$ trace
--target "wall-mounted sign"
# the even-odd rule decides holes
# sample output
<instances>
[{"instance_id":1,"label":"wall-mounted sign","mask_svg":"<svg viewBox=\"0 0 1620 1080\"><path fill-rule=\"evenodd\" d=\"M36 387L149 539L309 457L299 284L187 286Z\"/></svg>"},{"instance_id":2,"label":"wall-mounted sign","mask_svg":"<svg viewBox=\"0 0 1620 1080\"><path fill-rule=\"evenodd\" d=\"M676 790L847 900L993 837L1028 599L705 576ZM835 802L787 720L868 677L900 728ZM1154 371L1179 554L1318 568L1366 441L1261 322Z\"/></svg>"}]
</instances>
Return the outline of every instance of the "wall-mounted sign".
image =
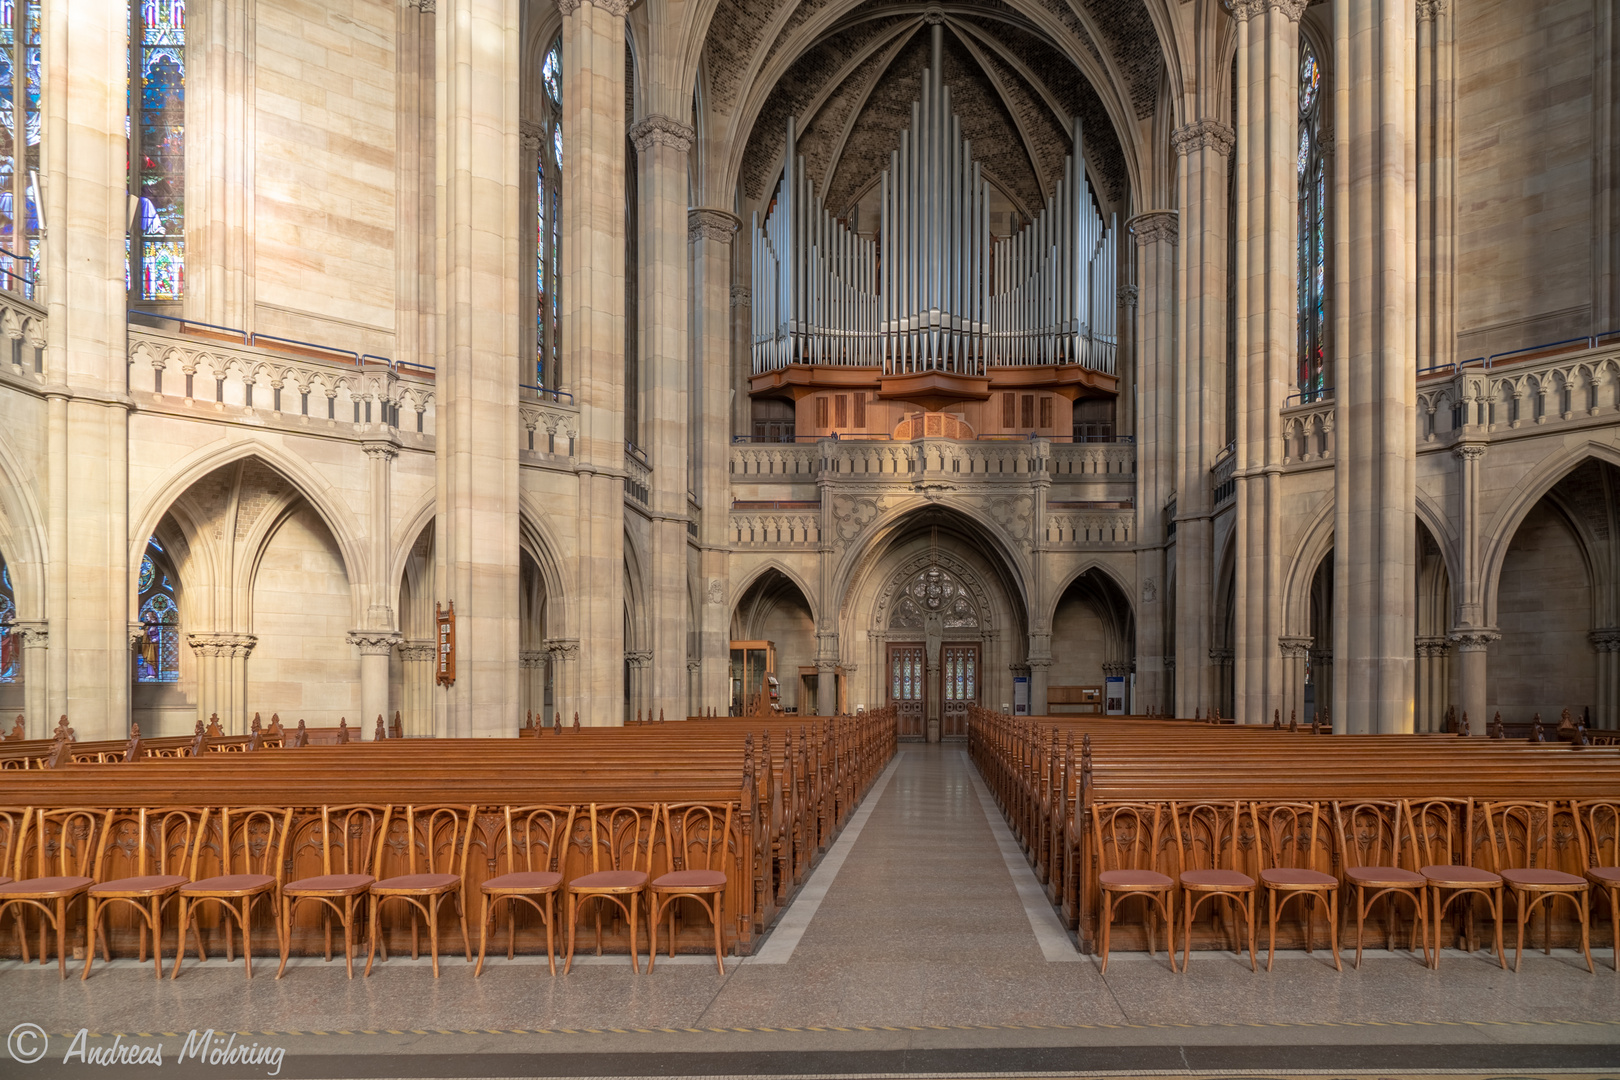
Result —
<instances>
[{"instance_id":1,"label":"wall-mounted sign","mask_svg":"<svg viewBox=\"0 0 1620 1080\"><path fill-rule=\"evenodd\" d=\"M452 600L447 609L435 603L437 633L436 644L436 683L445 686L453 685L456 675L455 644L455 621L454 604Z\"/></svg>"}]
</instances>

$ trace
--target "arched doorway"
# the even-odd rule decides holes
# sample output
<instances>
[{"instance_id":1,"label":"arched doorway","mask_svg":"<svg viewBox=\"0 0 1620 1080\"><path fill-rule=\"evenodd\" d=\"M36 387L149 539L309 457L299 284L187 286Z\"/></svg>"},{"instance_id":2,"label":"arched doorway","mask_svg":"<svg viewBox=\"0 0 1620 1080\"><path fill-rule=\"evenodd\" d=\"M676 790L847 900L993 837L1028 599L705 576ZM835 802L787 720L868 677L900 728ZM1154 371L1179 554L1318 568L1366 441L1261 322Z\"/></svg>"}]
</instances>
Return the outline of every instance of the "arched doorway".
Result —
<instances>
[{"instance_id":1,"label":"arched doorway","mask_svg":"<svg viewBox=\"0 0 1620 1080\"><path fill-rule=\"evenodd\" d=\"M1049 678L1047 711L1053 714L1107 712L1110 695L1106 693L1109 678L1128 679L1134 665L1134 619L1123 589L1109 576L1094 567L1072 579L1057 603L1052 620L1051 645L1052 661ZM1118 695L1119 711L1127 711L1125 695Z\"/></svg>"},{"instance_id":2,"label":"arched doorway","mask_svg":"<svg viewBox=\"0 0 1620 1080\"><path fill-rule=\"evenodd\" d=\"M834 687L820 687L814 613L807 597L792 577L773 567L763 572L741 595L732 613L730 633L732 643L769 642L774 666L770 672L747 663L733 663L730 678L730 710L736 716L759 711L762 691L767 710L773 702L769 678L776 678L774 705L783 712L804 715L830 715L838 709Z\"/></svg>"}]
</instances>

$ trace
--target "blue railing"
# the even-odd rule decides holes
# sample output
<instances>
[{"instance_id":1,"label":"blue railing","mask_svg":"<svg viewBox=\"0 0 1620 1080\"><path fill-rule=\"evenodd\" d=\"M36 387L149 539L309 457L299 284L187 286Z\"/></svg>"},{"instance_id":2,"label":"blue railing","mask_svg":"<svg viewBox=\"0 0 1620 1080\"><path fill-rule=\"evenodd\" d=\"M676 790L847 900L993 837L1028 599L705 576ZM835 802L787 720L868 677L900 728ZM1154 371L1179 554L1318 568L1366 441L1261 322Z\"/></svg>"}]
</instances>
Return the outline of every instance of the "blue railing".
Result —
<instances>
[{"instance_id":1,"label":"blue railing","mask_svg":"<svg viewBox=\"0 0 1620 1080\"><path fill-rule=\"evenodd\" d=\"M543 400L548 398L560 404L565 397L571 406L574 401L573 393L556 390L533 384L520 384L520 389L533 391Z\"/></svg>"},{"instance_id":2,"label":"blue railing","mask_svg":"<svg viewBox=\"0 0 1620 1080\"><path fill-rule=\"evenodd\" d=\"M1294 405L1320 403L1332 399L1334 394L1334 387L1326 387L1319 390L1300 392L1288 395L1285 400L1284 409Z\"/></svg>"}]
</instances>

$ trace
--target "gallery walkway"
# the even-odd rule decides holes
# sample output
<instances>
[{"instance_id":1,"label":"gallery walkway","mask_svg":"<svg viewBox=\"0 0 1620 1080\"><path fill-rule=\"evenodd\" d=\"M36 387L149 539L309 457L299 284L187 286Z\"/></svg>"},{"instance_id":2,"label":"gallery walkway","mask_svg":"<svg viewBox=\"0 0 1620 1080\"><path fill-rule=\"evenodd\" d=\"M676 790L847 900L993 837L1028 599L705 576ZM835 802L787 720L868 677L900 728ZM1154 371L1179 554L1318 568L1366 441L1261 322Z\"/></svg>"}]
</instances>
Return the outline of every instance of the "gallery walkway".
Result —
<instances>
[{"instance_id":1,"label":"gallery walkway","mask_svg":"<svg viewBox=\"0 0 1620 1080\"><path fill-rule=\"evenodd\" d=\"M1065 936L962 748L906 745L760 951L718 976L709 957L664 958L652 974L633 975L623 957L591 958L566 978L547 975L543 958L493 959L480 980L457 959L434 981L424 961L391 959L369 979L346 980L341 962L294 961L284 979L244 978L239 964L189 964L178 981L154 984L149 968L130 960L97 967L90 982L59 981L54 967L0 965L0 1029L31 1021L52 1034L54 1052L27 1075L75 1075L60 1064L66 1033L87 1027L109 1044L114 1033L241 1031L289 1050L279 1076L529 1076L686 1074L935 1075L969 1072L1005 1075L1284 1069L1393 1076L1439 1069L1491 1072L1620 1067L1620 981L1601 952L1595 977L1573 954L1528 954L1521 973L1502 972L1487 956L1446 955L1438 975L1409 954L1374 951L1359 971L1334 972L1325 954L1282 953L1270 975L1227 953L1195 953L1188 975L1171 974L1162 955L1116 954L1105 977ZM266 1074L251 1068L210 1076Z\"/></svg>"}]
</instances>

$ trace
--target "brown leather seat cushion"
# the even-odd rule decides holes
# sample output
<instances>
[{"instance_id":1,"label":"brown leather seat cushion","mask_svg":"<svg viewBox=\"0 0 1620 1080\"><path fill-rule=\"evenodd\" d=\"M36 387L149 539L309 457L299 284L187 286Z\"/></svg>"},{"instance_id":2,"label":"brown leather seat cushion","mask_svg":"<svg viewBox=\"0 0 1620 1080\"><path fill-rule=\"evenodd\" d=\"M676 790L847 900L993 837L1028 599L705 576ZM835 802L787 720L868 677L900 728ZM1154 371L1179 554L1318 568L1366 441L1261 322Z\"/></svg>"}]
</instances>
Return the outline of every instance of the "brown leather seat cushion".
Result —
<instances>
[{"instance_id":1,"label":"brown leather seat cushion","mask_svg":"<svg viewBox=\"0 0 1620 1080\"><path fill-rule=\"evenodd\" d=\"M1252 888L1256 884L1253 879L1237 871L1213 869L1185 871L1181 873L1180 880L1183 886L1199 888L1216 888L1231 889Z\"/></svg>"},{"instance_id":2,"label":"brown leather seat cushion","mask_svg":"<svg viewBox=\"0 0 1620 1080\"><path fill-rule=\"evenodd\" d=\"M583 875L570 882L570 889L616 890L633 890L644 886L647 879L646 873L638 871L624 871L601 871Z\"/></svg>"},{"instance_id":3,"label":"brown leather seat cushion","mask_svg":"<svg viewBox=\"0 0 1620 1080\"><path fill-rule=\"evenodd\" d=\"M1099 883L1103 888L1126 890L1154 890L1171 888L1174 883L1169 877L1153 871L1143 870L1110 870L1099 873Z\"/></svg>"},{"instance_id":4,"label":"brown leather seat cushion","mask_svg":"<svg viewBox=\"0 0 1620 1080\"><path fill-rule=\"evenodd\" d=\"M705 869L690 869L667 873L652 882L653 888L666 889L710 889L722 887L727 883L724 872Z\"/></svg>"},{"instance_id":5,"label":"brown leather seat cushion","mask_svg":"<svg viewBox=\"0 0 1620 1080\"><path fill-rule=\"evenodd\" d=\"M1291 868L1266 868L1260 872L1260 881L1270 887L1293 888L1308 888L1335 887L1338 883L1337 879L1331 875L1314 870Z\"/></svg>"},{"instance_id":6,"label":"brown leather seat cushion","mask_svg":"<svg viewBox=\"0 0 1620 1080\"><path fill-rule=\"evenodd\" d=\"M315 876L287 883L282 892L295 895L306 894L364 892L375 880L371 875L345 874L332 874Z\"/></svg>"},{"instance_id":7,"label":"brown leather seat cushion","mask_svg":"<svg viewBox=\"0 0 1620 1080\"><path fill-rule=\"evenodd\" d=\"M113 880L92 886L89 893L93 896L100 896L110 894L154 894L172 890L184 885L190 880L180 875L144 875Z\"/></svg>"},{"instance_id":8,"label":"brown leather seat cushion","mask_svg":"<svg viewBox=\"0 0 1620 1080\"><path fill-rule=\"evenodd\" d=\"M458 875L442 873L422 873L397 876L377 881L372 887L372 891L377 893L394 892L428 892L439 891L457 886L461 880Z\"/></svg>"},{"instance_id":9,"label":"brown leather seat cushion","mask_svg":"<svg viewBox=\"0 0 1620 1080\"><path fill-rule=\"evenodd\" d=\"M94 884L93 879L88 877L63 876L65 877L45 877L15 881L3 887L0 897L35 897L74 893L88 888Z\"/></svg>"},{"instance_id":10,"label":"brown leather seat cushion","mask_svg":"<svg viewBox=\"0 0 1620 1080\"><path fill-rule=\"evenodd\" d=\"M1350 883L1364 886L1399 887L1415 887L1423 885L1425 881L1422 875L1402 868L1381 866L1366 866L1362 867L1345 867L1345 877Z\"/></svg>"},{"instance_id":11,"label":"brown leather seat cushion","mask_svg":"<svg viewBox=\"0 0 1620 1080\"><path fill-rule=\"evenodd\" d=\"M1582 877L1555 870L1540 868L1514 868L1502 870L1501 875L1502 879L1510 884L1529 886L1584 887L1588 884Z\"/></svg>"},{"instance_id":12,"label":"brown leather seat cushion","mask_svg":"<svg viewBox=\"0 0 1620 1080\"><path fill-rule=\"evenodd\" d=\"M521 871L507 874L485 880L481 885L481 889L486 892L544 890L554 888L561 883L563 877L560 873L548 871Z\"/></svg>"},{"instance_id":13,"label":"brown leather seat cushion","mask_svg":"<svg viewBox=\"0 0 1620 1080\"><path fill-rule=\"evenodd\" d=\"M204 879L190 884L182 888L181 895L187 897L223 894L233 894L238 895L260 890L274 885L276 879L272 876L261 874L237 874L218 876Z\"/></svg>"},{"instance_id":14,"label":"brown leather seat cushion","mask_svg":"<svg viewBox=\"0 0 1620 1080\"><path fill-rule=\"evenodd\" d=\"M1500 876L1491 871L1465 866L1448 864L1424 866L1419 871L1431 884L1467 886L1493 886L1501 883Z\"/></svg>"}]
</instances>

